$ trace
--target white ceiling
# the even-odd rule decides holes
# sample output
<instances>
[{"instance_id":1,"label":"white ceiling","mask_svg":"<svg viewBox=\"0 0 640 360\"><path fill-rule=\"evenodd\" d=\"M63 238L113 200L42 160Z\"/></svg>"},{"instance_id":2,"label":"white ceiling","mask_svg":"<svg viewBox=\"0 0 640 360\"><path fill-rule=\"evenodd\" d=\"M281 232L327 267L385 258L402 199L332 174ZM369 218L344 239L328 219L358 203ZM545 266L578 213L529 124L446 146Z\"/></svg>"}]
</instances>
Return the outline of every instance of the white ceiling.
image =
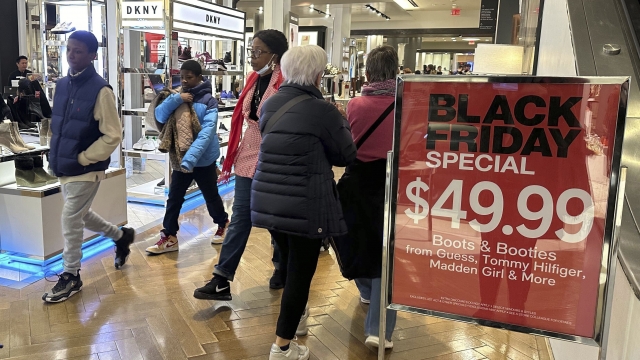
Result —
<instances>
[{"instance_id":1,"label":"white ceiling","mask_svg":"<svg viewBox=\"0 0 640 360\"><path fill-rule=\"evenodd\" d=\"M291 0L291 11L303 18L319 18L324 16L315 12L310 12L309 5L313 4L315 8L326 11L327 5L338 5L340 4L351 5L352 18L352 22L367 22L374 21L380 18L365 7L365 5L369 4L388 16L394 21L418 21L424 16L424 12L441 11L449 11L454 5L463 12L468 11L479 11L481 4L481 0L415 0L419 7L412 11L406 11L392 0L378 1L368 1L358 0L354 1L336 0L320 0L316 2L312 0ZM238 4L238 9L246 12L248 20L252 18L260 6L263 6L263 1L247 0L240 0Z\"/></svg>"}]
</instances>

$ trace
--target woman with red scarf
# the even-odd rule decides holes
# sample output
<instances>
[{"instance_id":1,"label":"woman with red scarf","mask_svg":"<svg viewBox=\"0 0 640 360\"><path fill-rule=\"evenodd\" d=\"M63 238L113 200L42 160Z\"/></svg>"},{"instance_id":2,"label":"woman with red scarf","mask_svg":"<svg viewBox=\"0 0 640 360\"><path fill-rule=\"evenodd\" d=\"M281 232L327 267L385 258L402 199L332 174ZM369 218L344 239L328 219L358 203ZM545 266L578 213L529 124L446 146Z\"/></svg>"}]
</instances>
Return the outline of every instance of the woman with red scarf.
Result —
<instances>
[{"instance_id":1,"label":"woman with red scarf","mask_svg":"<svg viewBox=\"0 0 640 360\"><path fill-rule=\"evenodd\" d=\"M228 181L233 167L235 167L235 191L232 215L219 257L219 261L214 270L212 280L204 286L195 290L194 298L201 299L227 301L231 300L230 283L233 279L248 240L252 226L250 209L251 187L258 160L259 151L262 138L259 126L260 111L266 99L277 93L283 78L280 69L280 60L288 48L288 41L282 32L270 29L257 32L252 39L252 47L247 50L254 71L248 77L246 85L235 109L232 118L227 156L224 162L219 182ZM274 248L274 264L276 268L270 284L270 288L282 288L277 265L278 251ZM246 122L247 128L242 137L242 129Z\"/></svg>"}]
</instances>

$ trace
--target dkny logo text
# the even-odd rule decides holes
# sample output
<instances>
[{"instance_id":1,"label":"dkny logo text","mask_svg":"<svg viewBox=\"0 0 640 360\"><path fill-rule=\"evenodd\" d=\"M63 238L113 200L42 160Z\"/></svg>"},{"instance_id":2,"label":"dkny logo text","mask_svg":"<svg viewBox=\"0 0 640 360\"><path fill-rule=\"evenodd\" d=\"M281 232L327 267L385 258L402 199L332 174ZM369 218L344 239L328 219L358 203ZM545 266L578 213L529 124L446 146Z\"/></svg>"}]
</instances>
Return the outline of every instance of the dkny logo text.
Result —
<instances>
[{"instance_id":1,"label":"dkny logo text","mask_svg":"<svg viewBox=\"0 0 640 360\"><path fill-rule=\"evenodd\" d=\"M216 16L208 14L206 16L206 22L209 23L216 24L220 24L220 22L221 18L218 16Z\"/></svg>"},{"instance_id":2,"label":"dkny logo text","mask_svg":"<svg viewBox=\"0 0 640 360\"><path fill-rule=\"evenodd\" d=\"M131 5L127 5L126 8L126 14L131 15L129 14L142 15L149 15L149 14L153 15L157 14L157 12L158 6L156 5L137 5L133 6Z\"/></svg>"}]
</instances>

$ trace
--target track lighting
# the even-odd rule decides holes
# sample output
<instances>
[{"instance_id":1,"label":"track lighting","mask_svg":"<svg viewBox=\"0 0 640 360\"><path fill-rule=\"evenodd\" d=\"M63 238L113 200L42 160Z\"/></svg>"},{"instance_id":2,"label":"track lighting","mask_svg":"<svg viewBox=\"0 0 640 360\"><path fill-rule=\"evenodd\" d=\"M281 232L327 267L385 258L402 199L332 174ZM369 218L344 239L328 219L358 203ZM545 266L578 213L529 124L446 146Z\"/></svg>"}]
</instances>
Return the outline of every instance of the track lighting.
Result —
<instances>
[{"instance_id":1,"label":"track lighting","mask_svg":"<svg viewBox=\"0 0 640 360\"><path fill-rule=\"evenodd\" d=\"M385 18L387 21L391 19L391 18L374 7L368 4L364 6L372 12L375 13L379 16Z\"/></svg>"}]
</instances>

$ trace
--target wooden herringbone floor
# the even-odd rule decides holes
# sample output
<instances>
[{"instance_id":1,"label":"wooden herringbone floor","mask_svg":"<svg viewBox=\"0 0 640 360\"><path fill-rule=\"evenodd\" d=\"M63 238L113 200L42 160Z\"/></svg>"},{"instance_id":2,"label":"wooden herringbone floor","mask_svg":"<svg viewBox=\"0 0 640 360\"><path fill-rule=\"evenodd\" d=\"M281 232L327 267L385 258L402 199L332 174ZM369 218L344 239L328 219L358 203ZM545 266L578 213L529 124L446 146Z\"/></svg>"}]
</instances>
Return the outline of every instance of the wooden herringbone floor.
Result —
<instances>
[{"instance_id":1,"label":"wooden herringbone floor","mask_svg":"<svg viewBox=\"0 0 640 360\"><path fill-rule=\"evenodd\" d=\"M160 226L138 235L128 263L121 272L114 269L112 251L106 251L83 263L82 278L85 288L67 302L58 304L43 304L40 298L44 290L54 284L41 280L21 290L0 287L0 340L5 346L0 352L0 358L38 360L71 359L175 360L184 359L268 359L269 346L274 340L275 323L278 315L281 291L269 291L267 284L272 271L270 240L267 232L255 228L232 287L234 300L229 302L200 301L192 297L193 290L208 281L220 248L209 243L213 225L204 208L200 207L181 217L180 252L153 257L145 256L144 249L156 241ZM395 348L387 354L389 359L549 359L545 341L541 338L401 312L394 336ZM309 303L311 310L309 335L298 339L311 348L311 359L376 359L375 352L364 345L363 324L366 306L360 304L357 290L353 282L343 280L332 254L326 252L321 255L318 269L312 284Z\"/></svg>"}]
</instances>

